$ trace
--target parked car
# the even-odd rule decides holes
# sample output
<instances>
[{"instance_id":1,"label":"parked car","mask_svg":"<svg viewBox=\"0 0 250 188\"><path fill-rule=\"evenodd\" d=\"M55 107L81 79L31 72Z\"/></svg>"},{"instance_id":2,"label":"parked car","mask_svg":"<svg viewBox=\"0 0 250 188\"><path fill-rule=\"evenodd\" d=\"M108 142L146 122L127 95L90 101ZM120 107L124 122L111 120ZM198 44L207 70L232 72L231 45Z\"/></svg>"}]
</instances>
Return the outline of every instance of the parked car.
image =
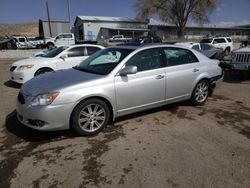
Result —
<instances>
[{"instance_id":1,"label":"parked car","mask_svg":"<svg viewBox=\"0 0 250 188\"><path fill-rule=\"evenodd\" d=\"M76 39L74 34L72 33L62 33L53 38L46 38L44 39L45 43L45 46L48 48L50 48L64 46L68 46L78 44L97 44L97 41L89 40L80 40Z\"/></svg>"},{"instance_id":2,"label":"parked car","mask_svg":"<svg viewBox=\"0 0 250 188\"><path fill-rule=\"evenodd\" d=\"M131 40L133 38L128 38L123 36L125 35L116 35L112 36L109 40L109 42L127 42Z\"/></svg>"},{"instance_id":3,"label":"parked car","mask_svg":"<svg viewBox=\"0 0 250 188\"><path fill-rule=\"evenodd\" d=\"M222 48L217 48L210 44L206 43L199 43L187 42L184 42L180 43L174 43L177 45L185 46L196 50L202 53L208 57L212 59L216 59L223 60L224 58L224 53Z\"/></svg>"},{"instance_id":4,"label":"parked car","mask_svg":"<svg viewBox=\"0 0 250 188\"><path fill-rule=\"evenodd\" d=\"M191 100L194 105L200 105L204 103L221 80L223 74L221 69L218 65L218 60L212 60L195 50L183 47L179 47L174 45L151 45L149 46L118 46L105 49L97 52L77 66L71 69L49 73L34 78L23 85L17 99L17 116L20 122L31 128L43 131L60 130L72 128L82 135L94 135L101 131L109 121L121 116L148 109L184 100Z\"/></svg>"},{"instance_id":5,"label":"parked car","mask_svg":"<svg viewBox=\"0 0 250 188\"><path fill-rule=\"evenodd\" d=\"M40 57L33 57L17 61L17 62L13 63L10 69L11 79L13 81L20 84L24 83L29 80L35 76L49 72L58 70L63 69L67 69L79 64L80 62L97 51L104 48L104 47L96 45L90 45L84 44L86 45L77 45L69 47L63 46L56 48L53 49L49 51Z\"/></svg>"},{"instance_id":6,"label":"parked car","mask_svg":"<svg viewBox=\"0 0 250 188\"><path fill-rule=\"evenodd\" d=\"M200 41L200 43L207 43L211 44L215 47L218 48L222 48L226 56L230 54L231 50L232 52L234 48L233 46L233 42L231 38L229 37L215 37L211 38L205 38Z\"/></svg>"},{"instance_id":7,"label":"parked car","mask_svg":"<svg viewBox=\"0 0 250 188\"><path fill-rule=\"evenodd\" d=\"M246 46L248 47L241 48L237 50L236 50L232 53L232 57L230 63L224 64L224 67L229 69L232 70L241 70L250 71L250 46Z\"/></svg>"},{"instance_id":8,"label":"parked car","mask_svg":"<svg viewBox=\"0 0 250 188\"><path fill-rule=\"evenodd\" d=\"M17 49L16 42L13 38L9 38L5 39L1 41L0 42L0 50L8 49L9 50Z\"/></svg>"},{"instance_id":9,"label":"parked car","mask_svg":"<svg viewBox=\"0 0 250 188\"><path fill-rule=\"evenodd\" d=\"M20 49L27 49L36 48L40 45L34 41L27 40L29 39L25 36L13 36L10 38L13 38L15 40L17 48Z\"/></svg>"}]
</instances>

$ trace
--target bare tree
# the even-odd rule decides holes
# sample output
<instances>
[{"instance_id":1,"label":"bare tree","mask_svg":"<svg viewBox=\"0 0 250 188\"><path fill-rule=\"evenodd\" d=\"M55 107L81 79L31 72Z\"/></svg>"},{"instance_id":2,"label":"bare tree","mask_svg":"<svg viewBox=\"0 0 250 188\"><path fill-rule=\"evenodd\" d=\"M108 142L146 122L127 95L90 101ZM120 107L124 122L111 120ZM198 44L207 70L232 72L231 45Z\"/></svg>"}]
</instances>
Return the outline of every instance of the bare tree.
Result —
<instances>
[{"instance_id":1,"label":"bare tree","mask_svg":"<svg viewBox=\"0 0 250 188\"><path fill-rule=\"evenodd\" d=\"M188 21L188 20L192 20L200 24L209 22L208 14L217 8L219 0L137 0L135 5L137 9L137 17L144 20L148 19L151 15L158 15L161 20L170 22L176 25L178 38L183 38L185 33L185 27Z\"/></svg>"}]
</instances>

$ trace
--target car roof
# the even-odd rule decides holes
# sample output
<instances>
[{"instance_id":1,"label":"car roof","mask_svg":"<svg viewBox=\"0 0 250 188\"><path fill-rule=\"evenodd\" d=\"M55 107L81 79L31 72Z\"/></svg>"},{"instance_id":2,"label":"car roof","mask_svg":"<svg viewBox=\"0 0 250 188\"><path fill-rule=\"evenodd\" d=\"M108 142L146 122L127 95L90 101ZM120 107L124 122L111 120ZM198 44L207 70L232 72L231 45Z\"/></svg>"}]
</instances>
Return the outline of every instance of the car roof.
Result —
<instances>
[{"instance_id":1,"label":"car roof","mask_svg":"<svg viewBox=\"0 0 250 188\"><path fill-rule=\"evenodd\" d=\"M141 46L125 45L118 46L108 47L111 48L126 49L136 50L139 49L137 50L142 49L147 49L151 48L164 47L181 48L190 50L191 49L183 45L166 44L162 43L146 43L148 44L140 45Z\"/></svg>"}]
</instances>

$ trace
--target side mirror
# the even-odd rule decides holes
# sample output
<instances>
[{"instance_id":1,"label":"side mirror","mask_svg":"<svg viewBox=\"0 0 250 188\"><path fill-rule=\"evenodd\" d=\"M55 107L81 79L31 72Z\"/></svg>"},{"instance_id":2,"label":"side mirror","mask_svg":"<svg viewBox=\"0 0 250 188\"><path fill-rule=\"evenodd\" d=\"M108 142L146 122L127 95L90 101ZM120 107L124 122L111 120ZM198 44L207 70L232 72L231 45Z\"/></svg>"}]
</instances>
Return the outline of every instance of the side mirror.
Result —
<instances>
[{"instance_id":1,"label":"side mirror","mask_svg":"<svg viewBox=\"0 0 250 188\"><path fill-rule=\"evenodd\" d=\"M125 67L121 70L119 75L121 76L125 76L129 74L136 74L137 72L137 66L127 66Z\"/></svg>"},{"instance_id":2,"label":"side mirror","mask_svg":"<svg viewBox=\"0 0 250 188\"><path fill-rule=\"evenodd\" d=\"M64 60L69 56L66 54L64 54L59 57L63 60Z\"/></svg>"}]
</instances>

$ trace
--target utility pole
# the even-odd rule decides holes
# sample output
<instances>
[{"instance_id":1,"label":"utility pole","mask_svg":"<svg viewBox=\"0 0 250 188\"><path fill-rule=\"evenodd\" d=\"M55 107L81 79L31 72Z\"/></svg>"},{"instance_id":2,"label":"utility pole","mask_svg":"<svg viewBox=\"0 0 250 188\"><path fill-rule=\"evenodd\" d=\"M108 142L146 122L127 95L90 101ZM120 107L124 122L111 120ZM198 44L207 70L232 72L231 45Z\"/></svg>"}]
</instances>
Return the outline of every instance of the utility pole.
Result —
<instances>
[{"instance_id":1,"label":"utility pole","mask_svg":"<svg viewBox=\"0 0 250 188\"><path fill-rule=\"evenodd\" d=\"M51 26L50 17L49 12L48 1L46 1L46 6L48 21L49 29L50 37L52 37Z\"/></svg>"},{"instance_id":2,"label":"utility pole","mask_svg":"<svg viewBox=\"0 0 250 188\"><path fill-rule=\"evenodd\" d=\"M69 27L69 32L71 29L71 18L70 5L70 0L67 0L68 9L68 13Z\"/></svg>"},{"instance_id":3,"label":"utility pole","mask_svg":"<svg viewBox=\"0 0 250 188\"><path fill-rule=\"evenodd\" d=\"M67 0L68 8L68 18L69 22L71 22L71 18L70 5L70 0Z\"/></svg>"}]
</instances>

